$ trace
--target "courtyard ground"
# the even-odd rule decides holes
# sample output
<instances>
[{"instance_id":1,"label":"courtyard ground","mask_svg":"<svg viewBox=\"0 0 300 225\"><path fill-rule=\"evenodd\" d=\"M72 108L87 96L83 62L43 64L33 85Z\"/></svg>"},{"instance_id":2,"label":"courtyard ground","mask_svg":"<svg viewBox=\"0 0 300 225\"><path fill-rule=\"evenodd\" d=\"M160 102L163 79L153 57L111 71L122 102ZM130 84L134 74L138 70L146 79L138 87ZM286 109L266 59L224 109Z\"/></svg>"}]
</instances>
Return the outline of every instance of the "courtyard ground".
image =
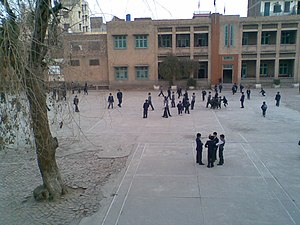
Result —
<instances>
[{"instance_id":1,"label":"courtyard ground","mask_svg":"<svg viewBox=\"0 0 300 225\"><path fill-rule=\"evenodd\" d=\"M207 224L237 224L241 225L256 224L300 224L300 177L300 146L297 145L300 138L300 97L298 89L290 89L266 89L266 97L262 97L258 90L252 89L251 100L246 100L244 109L240 108L240 92L233 96L230 91L223 91L221 95L225 95L229 103L228 107L217 110L205 108L206 103L202 102L200 90L194 91L197 95L195 109L189 114L178 116L176 109L171 109L172 118L162 118L163 99L157 96L157 92L151 91L155 111L150 110L148 119L142 119L142 105L147 96L148 91L123 91L124 97L122 108L117 107L115 97L115 108L108 110L106 100L109 92L91 92L87 95L79 94L79 103L80 113L74 113L69 106L72 106L72 95L67 102L56 103L51 113L51 123L52 133L59 138L60 146L57 151L57 158L62 174L71 190L65 198L55 203L37 203L32 198L32 190L42 182L37 168L34 152L8 151L0 153L0 224L74 224L87 225L100 224L104 225L119 224L137 225L146 224L152 225ZM209 168L195 164L195 134L200 131L203 143L213 131L226 134L225 165ZM263 101L268 103L267 117L262 117L260 107ZM281 91L282 99L280 107L276 107L274 98L277 91ZM205 149L203 163L207 163ZM63 128L58 127L63 120ZM189 91L190 97L193 91Z\"/></svg>"}]
</instances>

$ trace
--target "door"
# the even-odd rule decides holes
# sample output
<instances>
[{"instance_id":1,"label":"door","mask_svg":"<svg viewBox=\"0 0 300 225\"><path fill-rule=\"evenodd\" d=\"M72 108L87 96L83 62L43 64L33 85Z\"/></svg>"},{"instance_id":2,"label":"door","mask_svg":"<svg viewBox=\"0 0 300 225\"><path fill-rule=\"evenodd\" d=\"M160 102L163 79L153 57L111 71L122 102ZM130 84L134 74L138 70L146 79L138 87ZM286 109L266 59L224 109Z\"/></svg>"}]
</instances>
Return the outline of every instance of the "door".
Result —
<instances>
[{"instance_id":1,"label":"door","mask_svg":"<svg viewBox=\"0 0 300 225\"><path fill-rule=\"evenodd\" d=\"M223 69L223 83L232 83L232 78L233 70L231 69Z\"/></svg>"}]
</instances>

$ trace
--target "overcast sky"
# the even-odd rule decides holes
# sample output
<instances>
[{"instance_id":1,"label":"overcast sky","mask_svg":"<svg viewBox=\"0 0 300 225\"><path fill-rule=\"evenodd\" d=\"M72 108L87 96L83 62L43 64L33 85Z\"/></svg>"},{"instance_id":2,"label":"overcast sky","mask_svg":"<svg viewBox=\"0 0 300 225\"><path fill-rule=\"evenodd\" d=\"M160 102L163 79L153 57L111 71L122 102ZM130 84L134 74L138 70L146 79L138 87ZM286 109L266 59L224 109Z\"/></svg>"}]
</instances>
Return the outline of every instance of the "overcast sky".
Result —
<instances>
[{"instance_id":1,"label":"overcast sky","mask_svg":"<svg viewBox=\"0 0 300 225\"><path fill-rule=\"evenodd\" d=\"M153 19L191 19L195 11L198 11L199 0L87 0L91 11L91 16L103 16L105 23L111 20L112 16L116 16L122 19L126 19L126 14L131 14L131 18L142 17L150 17ZM239 15L243 17L247 16L247 6L248 0L216 0L216 10L214 4L214 0L200 0L200 11L207 11L216 12L224 14L224 6L225 8L225 15Z\"/></svg>"}]
</instances>

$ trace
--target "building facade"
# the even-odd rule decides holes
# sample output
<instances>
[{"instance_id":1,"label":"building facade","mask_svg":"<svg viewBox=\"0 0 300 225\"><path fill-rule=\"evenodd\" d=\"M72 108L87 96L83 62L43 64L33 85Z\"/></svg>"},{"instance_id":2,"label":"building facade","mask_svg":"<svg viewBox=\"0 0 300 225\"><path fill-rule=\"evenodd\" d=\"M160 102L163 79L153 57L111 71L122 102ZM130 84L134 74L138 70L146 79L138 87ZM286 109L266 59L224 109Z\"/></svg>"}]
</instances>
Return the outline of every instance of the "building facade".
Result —
<instances>
[{"instance_id":1,"label":"building facade","mask_svg":"<svg viewBox=\"0 0 300 225\"><path fill-rule=\"evenodd\" d=\"M248 9L247 13L248 17L267 16L272 16L291 15L295 15L300 14L300 1L280 0L248 0Z\"/></svg>"},{"instance_id":2,"label":"building facade","mask_svg":"<svg viewBox=\"0 0 300 225\"><path fill-rule=\"evenodd\" d=\"M61 4L62 3L64 8L68 8L61 11L62 16L61 20L62 28L65 31L70 33L77 32L82 33L91 31L90 30L90 22L89 9L87 1L83 0L61 0Z\"/></svg>"},{"instance_id":3,"label":"building facade","mask_svg":"<svg viewBox=\"0 0 300 225\"><path fill-rule=\"evenodd\" d=\"M101 67L106 65L107 76L102 75L106 68L102 68L101 73L93 72L93 78L85 77L85 79L91 81L95 79L99 82L107 83L110 88L141 87L156 85L163 82L159 73L159 64L171 53L181 59L190 59L198 62L199 66L198 72L192 75L199 86L209 86L221 82L230 84L240 82L248 84L268 83L272 84L274 79L279 79L284 83L297 83L300 79L300 65L299 61L300 41L300 15L294 15L271 17L252 17L242 18L238 16L225 16L218 14L210 14L205 16L195 16L191 19L173 20L152 20L148 18L135 19L134 21L116 20L107 23L107 28L106 43L107 52L103 51L100 55L102 56L100 63ZM83 65L89 66L91 65L72 62L68 72L77 70L88 71L88 67L82 69ZM80 38L92 40L98 37L94 34L85 34ZM85 60L85 55L78 54L77 61ZM68 76L67 81L75 80L75 76ZM65 50L65 56L69 56L70 48ZM75 42L78 35L71 36ZM107 62L102 64L102 60Z\"/></svg>"}]
</instances>

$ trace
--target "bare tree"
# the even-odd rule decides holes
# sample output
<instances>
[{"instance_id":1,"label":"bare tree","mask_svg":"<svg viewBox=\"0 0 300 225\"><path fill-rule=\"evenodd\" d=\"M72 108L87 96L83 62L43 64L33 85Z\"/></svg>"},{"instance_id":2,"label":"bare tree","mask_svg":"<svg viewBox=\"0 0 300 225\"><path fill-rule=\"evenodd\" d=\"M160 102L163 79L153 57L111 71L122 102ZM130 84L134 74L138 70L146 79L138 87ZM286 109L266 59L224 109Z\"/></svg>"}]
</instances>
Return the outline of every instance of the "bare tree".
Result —
<instances>
[{"instance_id":1,"label":"bare tree","mask_svg":"<svg viewBox=\"0 0 300 225\"><path fill-rule=\"evenodd\" d=\"M32 34L29 39L30 47L26 55L26 51L22 51L19 47L19 43L21 39L20 28L20 24L15 13L11 8L7 0L0 0L0 2L5 10L6 18L2 24L2 28L0 34L1 52L0 59L5 70L1 73L1 77L6 78L6 80L13 79L18 80L24 87L30 106L30 113L36 149L37 161L42 176L43 184L34 190L34 197L38 200L42 199L51 200L56 199L66 193L66 188L57 165L55 155L58 144L57 138L51 135L47 113L45 80L44 71L47 68L44 60L48 50L46 42L46 38L47 32L53 34L53 31L49 29L49 24L53 24L50 28L54 29L57 24L56 18L59 11L62 7L61 4L55 1L54 7L51 6L51 0L37 0L35 4L35 9L33 23L33 29ZM17 74L13 78L12 74ZM13 35L9 35L10 31Z\"/></svg>"}]
</instances>

